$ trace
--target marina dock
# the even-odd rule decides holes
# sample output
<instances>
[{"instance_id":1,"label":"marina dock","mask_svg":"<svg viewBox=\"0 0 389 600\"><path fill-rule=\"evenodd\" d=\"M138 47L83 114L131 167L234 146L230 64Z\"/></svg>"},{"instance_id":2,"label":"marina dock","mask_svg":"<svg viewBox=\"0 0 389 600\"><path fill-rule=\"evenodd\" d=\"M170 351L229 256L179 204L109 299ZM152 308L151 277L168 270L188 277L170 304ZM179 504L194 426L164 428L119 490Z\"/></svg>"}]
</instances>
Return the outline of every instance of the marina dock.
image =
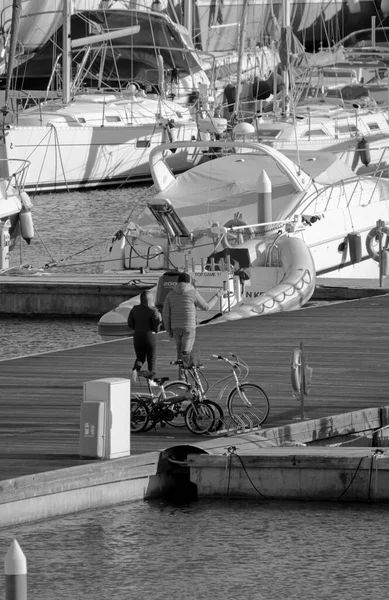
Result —
<instances>
[{"instance_id":1,"label":"marina dock","mask_svg":"<svg viewBox=\"0 0 389 600\"><path fill-rule=\"evenodd\" d=\"M26 271L22 274L4 274L0 276L0 315L50 316L62 316L99 317L140 292L157 284L161 272L125 272L93 274L75 273L60 274L47 272L30 272ZM318 278L312 301L330 301L355 299L389 292L389 277L383 278L381 287L378 279L338 279L326 277Z\"/></svg>"},{"instance_id":2,"label":"marina dock","mask_svg":"<svg viewBox=\"0 0 389 600\"><path fill-rule=\"evenodd\" d=\"M258 383L267 391L271 405L270 415L264 425L266 429L302 422L299 402L293 397L290 373L291 352L303 341L308 364L314 369L310 394L306 397L305 410L307 419L327 419L333 415L389 405L389 294L362 299L311 306L300 310L216 325L200 326L197 331L197 342L206 372L211 384L227 372L222 362L211 359L211 355L231 351L245 359L250 365L249 381ZM102 469L111 479L126 460L152 470L158 462L157 456L162 450L176 446L199 447L209 439L188 433L185 429L166 428L131 436L131 458L111 461L87 460L79 458L79 424L84 382L109 377L129 377L134 356L131 338L124 339L0 362L0 503L9 500L9 491L2 497L8 487L19 489L41 481L40 494L50 487L50 482L66 472L66 483L81 475L85 487L97 475L102 482ZM163 331L158 337L158 375L176 376L175 367L169 364L175 354L175 347ZM227 448L229 441L228 437L218 441ZM152 466L149 453L155 453Z\"/></svg>"},{"instance_id":3,"label":"marina dock","mask_svg":"<svg viewBox=\"0 0 389 600\"><path fill-rule=\"evenodd\" d=\"M87 274L82 273L68 274L56 274L44 272L9 275L0 275L0 314L14 315L69 316L99 317L143 290L156 285L159 276L154 273L137 274L133 272L129 273L124 271L117 273Z\"/></svg>"}]
</instances>

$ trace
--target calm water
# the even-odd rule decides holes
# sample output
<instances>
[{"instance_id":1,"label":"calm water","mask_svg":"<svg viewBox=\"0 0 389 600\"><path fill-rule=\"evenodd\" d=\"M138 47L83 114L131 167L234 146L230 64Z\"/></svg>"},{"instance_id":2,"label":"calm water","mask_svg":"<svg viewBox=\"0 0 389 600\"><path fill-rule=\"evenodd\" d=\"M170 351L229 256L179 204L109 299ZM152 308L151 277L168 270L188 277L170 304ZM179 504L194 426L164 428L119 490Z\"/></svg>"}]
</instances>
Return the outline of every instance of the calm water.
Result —
<instances>
[{"instance_id":1,"label":"calm water","mask_svg":"<svg viewBox=\"0 0 389 600\"><path fill-rule=\"evenodd\" d=\"M387 600L389 579L386 554L389 511L387 507L376 505L349 505L291 502L263 504L252 501L209 500L197 502L180 507L170 505L162 501L138 502L98 511L92 511L35 524L0 530L0 547L4 556L13 538L17 539L27 558L29 600L60 600L64 599L105 600L309 600ZM0 572L0 590L3 582Z\"/></svg>"},{"instance_id":2,"label":"calm water","mask_svg":"<svg viewBox=\"0 0 389 600\"><path fill-rule=\"evenodd\" d=\"M136 215L146 199L151 193L149 184L113 189L53 194L41 194L33 198L33 213L35 236L29 247L24 241L15 247L10 256L10 264L13 268L22 265L29 265L35 270L40 269L47 273L75 272L94 273L103 271L103 260L112 237L121 227L132 210ZM0 360L30 355L42 352L69 348L81 345L97 343L101 341L97 333L97 319L66 318L62 319L32 318L5 318L0 316ZM46 266L55 262L57 266L46 268ZM20 272L29 273L24 267Z\"/></svg>"}]
</instances>

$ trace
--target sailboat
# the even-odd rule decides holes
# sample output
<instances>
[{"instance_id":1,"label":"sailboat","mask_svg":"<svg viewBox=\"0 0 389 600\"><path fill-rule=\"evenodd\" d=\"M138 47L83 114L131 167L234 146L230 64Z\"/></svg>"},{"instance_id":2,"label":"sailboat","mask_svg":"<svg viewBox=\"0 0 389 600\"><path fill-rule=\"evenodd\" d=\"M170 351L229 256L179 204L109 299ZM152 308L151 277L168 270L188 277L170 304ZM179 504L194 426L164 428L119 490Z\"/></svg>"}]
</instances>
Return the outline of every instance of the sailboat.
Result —
<instances>
[{"instance_id":1,"label":"sailboat","mask_svg":"<svg viewBox=\"0 0 389 600\"><path fill-rule=\"evenodd\" d=\"M127 88L118 93L111 88L103 87L104 61L100 58L100 72L93 89L82 89L83 76L93 77L87 67L91 61L91 48L95 49L95 58L103 45L115 39L138 35L142 24L139 19L127 27L121 27L111 31L102 29L101 33L72 39L70 29L72 12L70 0L63 3L63 45L61 74L62 78L61 98L49 99L21 109L18 103L12 111L10 85L8 81L5 96L5 105L0 146L0 158L11 160L29 160L30 166L25 183L25 190L33 192L65 190L138 181L150 178L148 161L151 150L162 143L175 140L189 141L198 137L198 126L187 108L153 89L148 93L137 84L129 82ZM179 149L168 158L172 170L181 171L192 165L185 150ZM79 66L75 76L72 70L72 52L79 52ZM157 28L162 16L157 12L148 11L148 22L155 20ZM156 53L155 70L163 74L162 57ZM18 27L16 20L10 36L16 39ZM11 48L15 48L15 41L10 47L9 63L12 64ZM60 63L59 58L55 66L58 73Z\"/></svg>"},{"instance_id":2,"label":"sailboat","mask_svg":"<svg viewBox=\"0 0 389 600\"><path fill-rule=\"evenodd\" d=\"M242 122L242 129L231 127L229 131L235 132L231 139L244 139L267 144L283 152L298 149L316 154L318 152L333 152L357 173L374 173L379 163L381 169L387 169L389 138L389 115L387 105L378 105L367 88L361 81L344 84L324 93L319 89L310 96L304 95L307 91L304 81L299 88L295 79L295 72L298 66L300 78L308 80L319 66L335 65L346 56L341 46L309 56L291 31L291 7L289 2L283 0L282 25L278 36L282 80L281 91L277 97L276 89L263 92L266 82L260 87L253 88L253 97L258 98L248 106L239 102L239 79L236 89L236 100L231 112L231 104L229 108L232 123Z\"/></svg>"},{"instance_id":3,"label":"sailboat","mask_svg":"<svg viewBox=\"0 0 389 600\"><path fill-rule=\"evenodd\" d=\"M144 214L135 222L129 221L113 238L106 264L106 270L124 270L145 279L150 275L162 277L165 272L189 270L205 298L210 297L219 286L228 294L216 311L199 315L199 322L217 321L265 315L273 312L293 310L305 305L312 296L317 276L325 275L351 277L378 277L379 266L376 260L379 231L372 233L378 220L389 220L389 180L379 177L359 176L332 154L312 155L308 153L282 153L266 145L249 142L219 142L218 147L219 159L213 157L183 174L174 177L163 158L168 148L163 146L153 152L150 159L155 188L159 191L150 201ZM131 299L100 318L99 330L104 339L129 334L125 317L137 299ZM207 151L207 142L195 143L197 151Z\"/></svg>"}]
</instances>

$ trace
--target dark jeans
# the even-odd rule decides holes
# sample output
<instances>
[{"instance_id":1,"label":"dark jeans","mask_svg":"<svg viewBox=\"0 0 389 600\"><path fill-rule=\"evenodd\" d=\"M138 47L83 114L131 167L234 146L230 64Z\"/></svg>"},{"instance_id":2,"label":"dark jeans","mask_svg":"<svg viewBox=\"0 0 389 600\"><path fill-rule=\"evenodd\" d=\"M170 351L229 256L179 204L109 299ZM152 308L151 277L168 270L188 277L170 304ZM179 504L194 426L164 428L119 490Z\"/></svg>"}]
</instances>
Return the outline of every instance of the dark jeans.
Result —
<instances>
[{"instance_id":1,"label":"dark jeans","mask_svg":"<svg viewBox=\"0 0 389 600\"><path fill-rule=\"evenodd\" d=\"M189 355L193 348L195 342L196 334L196 328L187 329L181 328L176 328L172 330L174 340L176 344L177 354L177 360L181 359L183 354ZM178 372L178 378L182 380L183 374L181 367L179 365Z\"/></svg>"},{"instance_id":2,"label":"dark jeans","mask_svg":"<svg viewBox=\"0 0 389 600\"><path fill-rule=\"evenodd\" d=\"M140 370L147 359L147 366L151 376L154 376L156 371L156 336L154 332L134 332L133 341L136 358L133 369Z\"/></svg>"}]
</instances>

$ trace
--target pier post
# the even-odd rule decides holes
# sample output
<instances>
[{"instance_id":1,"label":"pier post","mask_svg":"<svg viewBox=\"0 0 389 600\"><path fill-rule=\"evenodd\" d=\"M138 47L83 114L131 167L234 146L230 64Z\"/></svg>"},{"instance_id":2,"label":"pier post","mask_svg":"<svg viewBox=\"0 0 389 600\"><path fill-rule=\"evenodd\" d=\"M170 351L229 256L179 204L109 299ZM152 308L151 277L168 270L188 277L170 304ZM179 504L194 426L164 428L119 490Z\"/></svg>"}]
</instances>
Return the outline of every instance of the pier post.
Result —
<instances>
[{"instance_id":1,"label":"pier post","mask_svg":"<svg viewBox=\"0 0 389 600\"><path fill-rule=\"evenodd\" d=\"M379 256L379 287L382 288L383 284L383 250L382 239L383 233L382 229L385 225L385 222L382 220L378 220L376 223L379 233L378 232L379 240L378 238L379 244L379 248L378 252Z\"/></svg>"},{"instance_id":2,"label":"pier post","mask_svg":"<svg viewBox=\"0 0 389 600\"><path fill-rule=\"evenodd\" d=\"M5 600L27 600L27 562L25 556L20 547L16 539L14 539L9 548L4 560L5 588Z\"/></svg>"}]
</instances>

